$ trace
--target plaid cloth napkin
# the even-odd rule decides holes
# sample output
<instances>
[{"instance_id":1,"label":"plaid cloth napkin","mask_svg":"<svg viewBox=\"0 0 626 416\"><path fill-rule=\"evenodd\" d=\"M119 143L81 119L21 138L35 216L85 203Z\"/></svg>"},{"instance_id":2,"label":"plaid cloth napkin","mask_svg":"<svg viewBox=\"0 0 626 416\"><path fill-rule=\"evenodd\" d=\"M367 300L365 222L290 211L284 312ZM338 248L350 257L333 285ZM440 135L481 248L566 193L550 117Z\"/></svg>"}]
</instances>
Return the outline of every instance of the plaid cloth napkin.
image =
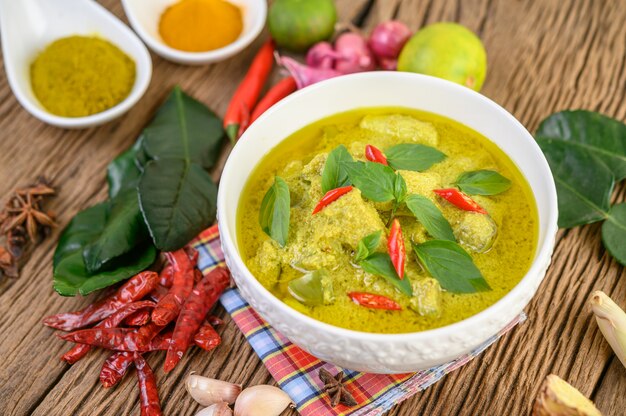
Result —
<instances>
[{"instance_id":1,"label":"plaid cloth napkin","mask_svg":"<svg viewBox=\"0 0 626 416\"><path fill-rule=\"evenodd\" d=\"M220 301L231 316L255 351L279 385L292 398L300 414L304 416L334 415L369 416L381 415L395 405L430 386L447 374L466 364L519 323L525 321L526 317L523 313L506 327L475 350L448 363L415 373L395 375L370 374L342 369L333 365L319 360L293 344L270 326L249 306L236 289L230 289L223 294ZM346 385L359 404L351 409L340 404L334 408L330 405L328 397L323 391L323 384L318 377L318 371L323 367L333 374L343 370L346 375ZM205 274L224 262L217 226L204 230L192 244L199 252L198 266Z\"/></svg>"}]
</instances>

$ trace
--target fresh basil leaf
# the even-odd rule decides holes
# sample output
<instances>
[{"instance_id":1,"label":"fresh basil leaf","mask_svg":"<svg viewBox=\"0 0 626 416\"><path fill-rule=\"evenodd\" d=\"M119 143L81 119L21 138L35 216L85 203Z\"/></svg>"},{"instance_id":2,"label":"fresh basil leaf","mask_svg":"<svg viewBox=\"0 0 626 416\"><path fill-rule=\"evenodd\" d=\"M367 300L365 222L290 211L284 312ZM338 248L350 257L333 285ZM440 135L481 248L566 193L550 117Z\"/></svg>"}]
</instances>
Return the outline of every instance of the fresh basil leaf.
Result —
<instances>
[{"instance_id":1,"label":"fresh basil leaf","mask_svg":"<svg viewBox=\"0 0 626 416\"><path fill-rule=\"evenodd\" d=\"M581 110L563 111L552 115L542 121L536 133L537 138L554 140L563 142L564 146L576 147L583 151L589 152L600 159L614 175L618 181L626 178L626 125L618 120L593 112Z\"/></svg>"},{"instance_id":2,"label":"fresh basil leaf","mask_svg":"<svg viewBox=\"0 0 626 416\"><path fill-rule=\"evenodd\" d=\"M217 188L210 176L201 166L180 158L164 158L157 160L152 160L146 164L138 186L140 208L155 246L159 249L165 251L173 251L181 248L208 226L214 222L216 211Z\"/></svg>"},{"instance_id":3,"label":"fresh basil leaf","mask_svg":"<svg viewBox=\"0 0 626 416\"><path fill-rule=\"evenodd\" d=\"M132 147L121 154L108 165L107 172L107 179L109 191L109 198L115 198L121 192L130 189L136 189L141 173L136 161L138 152L141 148L141 138Z\"/></svg>"},{"instance_id":4,"label":"fresh basil leaf","mask_svg":"<svg viewBox=\"0 0 626 416\"><path fill-rule=\"evenodd\" d=\"M109 211L109 201L89 208L78 213L63 231L60 237L54 256L53 265L54 287L57 292L64 296L73 296L77 293L85 294L114 284L128 278L150 266L156 257L156 250L149 244L135 249L131 252L115 259L116 269L109 271L101 272L90 277L83 260L83 248L89 243L99 237L105 228Z\"/></svg>"},{"instance_id":5,"label":"fresh basil leaf","mask_svg":"<svg viewBox=\"0 0 626 416\"><path fill-rule=\"evenodd\" d=\"M425 145L409 143L403 143L387 148L385 152L389 166L397 170L408 170L421 172L429 168L434 164L440 162L446 158L445 154L435 148Z\"/></svg>"},{"instance_id":6,"label":"fresh basil leaf","mask_svg":"<svg viewBox=\"0 0 626 416\"><path fill-rule=\"evenodd\" d=\"M442 213L432 201L421 195L416 195L412 194L407 197L406 202L407 207L424 227L429 234L436 239L443 240L456 241L452 228Z\"/></svg>"},{"instance_id":7,"label":"fresh basil leaf","mask_svg":"<svg viewBox=\"0 0 626 416\"><path fill-rule=\"evenodd\" d=\"M397 204L399 204L405 201L407 194L407 185L403 177L397 172L394 181L394 198Z\"/></svg>"},{"instance_id":8,"label":"fresh basil leaf","mask_svg":"<svg viewBox=\"0 0 626 416\"><path fill-rule=\"evenodd\" d=\"M356 161L358 162L343 163L350 179L354 186L360 190L363 197L375 202L386 202L394 199L396 175L394 171L390 167L377 163Z\"/></svg>"},{"instance_id":9,"label":"fresh basil leaf","mask_svg":"<svg viewBox=\"0 0 626 416\"><path fill-rule=\"evenodd\" d=\"M608 217L602 226L602 238L604 245L611 255L621 264L626 266L626 203L620 203L622 204L617 204L612 207Z\"/></svg>"},{"instance_id":10,"label":"fresh basil leaf","mask_svg":"<svg viewBox=\"0 0 626 416\"><path fill-rule=\"evenodd\" d=\"M268 190L263 199L261 205L259 219L261 227L265 233L277 242L282 248L287 244L290 218L290 192L287 183L281 178L276 175L274 183Z\"/></svg>"},{"instance_id":11,"label":"fresh basil leaf","mask_svg":"<svg viewBox=\"0 0 626 416\"><path fill-rule=\"evenodd\" d=\"M89 276L105 269L109 269L116 258L130 252L137 246L145 242L150 238L139 207L137 190L133 188L123 191L110 201L110 207L105 226L97 236L83 248L83 256L86 269Z\"/></svg>"},{"instance_id":12,"label":"fresh basil leaf","mask_svg":"<svg viewBox=\"0 0 626 416\"><path fill-rule=\"evenodd\" d=\"M497 172L490 170L478 170L476 171L466 172L460 175L455 184L465 193L473 195L494 195L507 191L511 186L511 181Z\"/></svg>"},{"instance_id":13,"label":"fresh basil leaf","mask_svg":"<svg viewBox=\"0 0 626 416\"><path fill-rule=\"evenodd\" d=\"M412 296L412 287L408 278L400 279L397 274L389 256L387 253L375 253L359 263L363 270L371 274L382 277L394 286L404 294L408 296Z\"/></svg>"},{"instance_id":14,"label":"fresh basil leaf","mask_svg":"<svg viewBox=\"0 0 626 416\"><path fill-rule=\"evenodd\" d=\"M537 142L544 153L552 171L557 190L559 215L558 224L560 228L569 228L584 224L596 222L606 218L610 207L610 199L614 186L615 181L614 176L607 166L591 153L578 146L572 146L562 140L544 139L538 138Z\"/></svg>"},{"instance_id":15,"label":"fresh basil leaf","mask_svg":"<svg viewBox=\"0 0 626 416\"><path fill-rule=\"evenodd\" d=\"M224 136L224 132L221 120L203 104L182 92L181 88L176 86L164 104L160 107L151 123L143 131L144 138L142 147L147 157L151 159L176 158L187 160L200 165L206 169L213 167L218 157Z\"/></svg>"},{"instance_id":16,"label":"fresh basil leaf","mask_svg":"<svg viewBox=\"0 0 626 416\"><path fill-rule=\"evenodd\" d=\"M116 260L116 267L112 270L100 272L94 275L89 276L84 264L82 253L80 251L76 251L61 259L58 264L54 269L53 278L54 289L62 296L74 296L78 293L84 296L90 293L107 287L129 278L146 269L154 262L157 252L152 244L146 244L146 245L138 247L132 252L126 254Z\"/></svg>"},{"instance_id":17,"label":"fresh basil leaf","mask_svg":"<svg viewBox=\"0 0 626 416\"><path fill-rule=\"evenodd\" d=\"M443 289L453 293L472 293L491 290L489 285L473 262L471 256L456 243L451 241L443 240L430 240L418 245L413 245L414 250L423 266L440 284Z\"/></svg>"},{"instance_id":18,"label":"fresh basil leaf","mask_svg":"<svg viewBox=\"0 0 626 416\"><path fill-rule=\"evenodd\" d=\"M357 246L357 249L354 260L357 264L358 263L366 258L379 246L382 234L382 231L378 231L373 233L366 236L360 240Z\"/></svg>"},{"instance_id":19,"label":"fresh basil leaf","mask_svg":"<svg viewBox=\"0 0 626 416\"><path fill-rule=\"evenodd\" d=\"M352 157L344 145L340 145L329 153L322 174L322 191L324 194L333 189L350 185L351 183L345 168L345 163L354 162Z\"/></svg>"}]
</instances>

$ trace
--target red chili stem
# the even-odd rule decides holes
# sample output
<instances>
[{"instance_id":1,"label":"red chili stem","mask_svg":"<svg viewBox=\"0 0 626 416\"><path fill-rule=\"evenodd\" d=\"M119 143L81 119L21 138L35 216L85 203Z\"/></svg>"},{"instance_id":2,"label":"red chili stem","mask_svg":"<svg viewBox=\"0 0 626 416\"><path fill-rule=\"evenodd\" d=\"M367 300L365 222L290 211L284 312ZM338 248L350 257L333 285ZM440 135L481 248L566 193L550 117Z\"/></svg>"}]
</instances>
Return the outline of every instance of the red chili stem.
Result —
<instances>
[{"instance_id":1,"label":"red chili stem","mask_svg":"<svg viewBox=\"0 0 626 416\"><path fill-rule=\"evenodd\" d=\"M138 382L140 392L141 416L161 416L161 411L156 379L152 370L144 358L140 354L135 353L133 358L137 370Z\"/></svg>"},{"instance_id":2,"label":"red chili stem","mask_svg":"<svg viewBox=\"0 0 626 416\"><path fill-rule=\"evenodd\" d=\"M259 102L254 109L249 122L252 123L262 115L266 111L275 104L292 93L297 90L297 85L295 79L290 76L281 80L273 86Z\"/></svg>"},{"instance_id":3,"label":"red chili stem","mask_svg":"<svg viewBox=\"0 0 626 416\"><path fill-rule=\"evenodd\" d=\"M366 159L372 162L379 163L384 165L388 165L387 159L382 151L376 147L368 144L365 149L365 153Z\"/></svg>"},{"instance_id":4,"label":"red chili stem","mask_svg":"<svg viewBox=\"0 0 626 416\"><path fill-rule=\"evenodd\" d=\"M353 189L353 186L346 186L344 187L337 188L329 191L325 194L313 210L312 215L314 215L330 204L349 192Z\"/></svg>"},{"instance_id":5,"label":"red chili stem","mask_svg":"<svg viewBox=\"0 0 626 416\"><path fill-rule=\"evenodd\" d=\"M164 365L165 372L171 371L180 360L190 344L194 336L200 327L208 312L214 305L223 291L227 288L230 282L230 276L228 271L224 268L220 268L215 269L203 278L196 286L186 301L177 320L172 337L172 341L168 349Z\"/></svg>"},{"instance_id":6,"label":"red chili stem","mask_svg":"<svg viewBox=\"0 0 626 416\"><path fill-rule=\"evenodd\" d=\"M231 100L224 117L223 125L230 139L234 142L238 137L239 129L243 119L245 108L248 112L255 107L263 87L272 69L274 60L274 42L270 39L264 43L254 58L247 73L236 90Z\"/></svg>"},{"instance_id":7,"label":"red chili stem","mask_svg":"<svg viewBox=\"0 0 626 416\"><path fill-rule=\"evenodd\" d=\"M65 331L70 331L87 326L106 318L126 304L139 300L156 288L158 281L158 276L155 272L147 271L138 274L127 281L111 296L91 305L80 311L68 313L64 313L51 316L45 318L43 323L48 326Z\"/></svg>"},{"instance_id":8,"label":"red chili stem","mask_svg":"<svg viewBox=\"0 0 626 416\"><path fill-rule=\"evenodd\" d=\"M173 268L174 272L172 285L168 293L159 301L152 314L152 320L156 325L164 326L175 319L179 314L181 306L192 290L194 282L194 269L195 265L192 264L188 255L183 248L174 252L169 252L165 254Z\"/></svg>"},{"instance_id":9,"label":"red chili stem","mask_svg":"<svg viewBox=\"0 0 626 416\"><path fill-rule=\"evenodd\" d=\"M401 281L404 277L404 273L406 260L406 253L404 240L399 220L395 218L392 223L388 240L388 250L393 265Z\"/></svg>"},{"instance_id":10,"label":"red chili stem","mask_svg":"<svg viewBox=\"0 0 626 416\"><path fill-rule=\"evenodd\" d=\"M387 297L380 295L363 292L349 292L348 295L353 302L359 305L364 307L376 309L391 310L402 310L402 307L398 303L391 299Z\"/></svg>"},{"instance_id":11,"label":"red chili stem","mask_svg":"<svg viewBox=\"0 0 626 416\"><path fill-rule=\"evenodd\" d=\"M481 214L488 214L486 210L483 208L466 194L456 189L452 188L448 188L444 189L438 189L434 190L435 193L452 204L461 209L467 211L473 212L477 212Z\"/></svg>"},{"instance_id":12,"label":"red chili stem","mask_svg":"<svg viewBox=\"0 0 626 416\"><path fill-rule=\"evenodd\" d=\"M194 343L201 348L205 349L206 351L210 351L217 347L221 342L221 338L210 323L206 322L206 323L202 325L194 336Z\"/></svg>"}]
</instances>

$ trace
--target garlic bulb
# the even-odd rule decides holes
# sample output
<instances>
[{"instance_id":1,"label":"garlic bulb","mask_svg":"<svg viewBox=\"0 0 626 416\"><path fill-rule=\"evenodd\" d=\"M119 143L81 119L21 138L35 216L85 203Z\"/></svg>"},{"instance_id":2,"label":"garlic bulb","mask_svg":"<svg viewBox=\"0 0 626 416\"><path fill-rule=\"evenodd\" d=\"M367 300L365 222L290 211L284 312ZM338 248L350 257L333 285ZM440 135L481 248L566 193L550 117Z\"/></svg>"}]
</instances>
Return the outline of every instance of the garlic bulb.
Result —
<instances>
[{"instance_id":1,"label":"garlic bulb","mask_svg":"<svg viewBox=\"0 0 626 416\"><path fill-rule=\"evenodd\" d=\"M286 393L279 388L267 385L256 385L258 386L249 387L243 390L235 402L234 413L235 416L279 416L288 406L292 404L291 399Z\"/></svg>"},{"instance_id":2,"label":"garlic bulb","mask_svg":"<svg viewBox=\"0 0 626 416\"><path fill-rule=\"evenodd\" d=\"M594 291L590 297L589 302L595 315L597 323L602 333L613 349L616 355L623 365L626 367L626 314L611 298L601 291Z\"/></svg>"},{"instance_id":3,"label":"garlic bulb","mask_svg":"<svg viewBox=\"0 0 626 416\"><path fill-rule=\"evenodd\" d=\"M200 404L204 406L209 406L215 403L224 402L228 404L234 403L241 391L241 386L227 382L222 381L196 375L192 373L187 377L186 384L186 388L190 395Z\"/></svg>"},{"instance_id":4,"label":"garlic bulb","mask_svg":"<svg viewBox=\"0 0 626 416\"><path fill-rule=\"evenodd\" d=\"M205 408L198 412L195 416L231 416L233 415L232 411L225 402L219 402Z\"/></svg>"}]
</instances>

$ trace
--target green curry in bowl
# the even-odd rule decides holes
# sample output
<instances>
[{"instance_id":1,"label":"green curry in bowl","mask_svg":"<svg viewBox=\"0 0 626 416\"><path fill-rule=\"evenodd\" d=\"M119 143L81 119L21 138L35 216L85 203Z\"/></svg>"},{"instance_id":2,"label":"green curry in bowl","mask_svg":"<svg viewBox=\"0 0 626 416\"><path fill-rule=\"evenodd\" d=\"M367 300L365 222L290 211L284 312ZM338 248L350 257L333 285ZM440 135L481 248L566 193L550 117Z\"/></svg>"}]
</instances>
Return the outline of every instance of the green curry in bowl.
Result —
<instances>
[{"instance_id":1,"label":"green curry in bowl","mask_svg":"<svg viewBox=\"0 0 626 416\"><path fill-rule=\"evenodd\" d=\"M477 132L449 119L428 113L400 108L368 108L341 114L319 121L295 133L270 152L257 166L242 195L238 211L239 246L246 265L263 286L288 305L311 317L333 325L359 331L382 333L415 332L444 326L467 318L495 303L516 285L529 269L536 249L538 222L534 199L526 180L507 156L491 142Z\"/></svg>"}]
</instances>

